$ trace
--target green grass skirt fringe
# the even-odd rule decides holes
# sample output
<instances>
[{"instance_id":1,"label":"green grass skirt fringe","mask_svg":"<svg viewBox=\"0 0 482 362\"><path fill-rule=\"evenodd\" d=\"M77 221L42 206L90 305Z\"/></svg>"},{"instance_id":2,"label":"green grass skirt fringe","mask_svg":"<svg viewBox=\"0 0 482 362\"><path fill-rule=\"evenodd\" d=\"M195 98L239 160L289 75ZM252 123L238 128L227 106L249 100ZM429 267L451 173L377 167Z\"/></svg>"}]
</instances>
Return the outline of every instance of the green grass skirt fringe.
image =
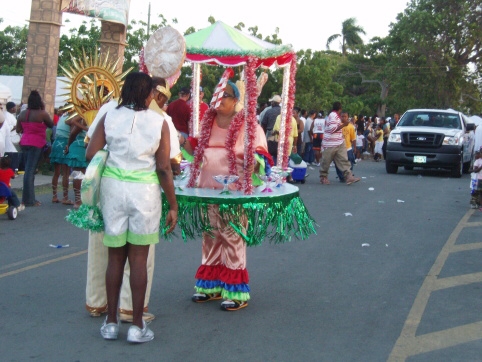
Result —
<instances>
[{"instance_id":1,"label":"green grass skirt fringe","mask_svg":"<svg viewBox=\"0 0 482 362\"><path fill-rule=\"evenodd\" d=\"M240 198L238 203L218 204L221 216L225 223L230 225L245 241L249 247L260 245L266 239L276 244L290 241L294 238L303 240L316 233L316 225L298 194L282 197L278 197L274 200L266 198L251 198L249 203ZM191 197L178 197L178 227L181 231L181 235L184 240L200 238L203 232L209 233L214 229L211 225L208 216L208 206L214 204L208 200ZM165 226L165 219L169 207L167 201L163 198L161 226ZM248 220L247 231L241 223L243 214Z\"/></svg>"},{"instance_id":2,"label":"green grass skirt fringe","mask_svg":"<svg viewBox=\"0 0 482 362\"><path fill-rule=\"evenodd\" d=\"M280 197L275 199L257 198L250 199L251 202L245 202L240 198L239 203L219 204L220 214L226 224L230 225L245 241L248 246L259 246L266 239L275 244L287 242L294 238L303 240L316 233L316 224L298 194L288 197ZM203 232L209 233L214 230L208 217L208 206L214 204L208 200L189 197L178 197L178 229L180 229L183 240L196 239L202 237ZM104 225L101 211L98 207L88 206L84 204L77 210L71 210L65 219L77 227L95 232L100 232L104 230ZM163 238L171 241L171 235L165 235L165 220L169 207L167 200L163 197L162 213L160 223L160 232ZM240 221L243 215L248 219L247 231Z\"/></svg>"}]
</instances>

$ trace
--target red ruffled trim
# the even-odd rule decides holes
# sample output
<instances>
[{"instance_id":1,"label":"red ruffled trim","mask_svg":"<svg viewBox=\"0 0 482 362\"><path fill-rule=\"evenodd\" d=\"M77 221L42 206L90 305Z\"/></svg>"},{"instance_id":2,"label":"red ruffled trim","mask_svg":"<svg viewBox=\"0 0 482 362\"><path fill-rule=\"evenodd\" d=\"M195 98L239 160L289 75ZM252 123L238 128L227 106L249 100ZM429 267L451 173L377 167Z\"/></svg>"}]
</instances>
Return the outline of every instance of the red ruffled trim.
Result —
<instances>
[{"instance_id":1,"label":"red ruffled trim","mask_svg":"<svg viewBox=\"0 0 482 362\"><path fill-rule=\"evenodd\" d=\"M277 56L262 58L253 57L248 55L231 55L233 56L207 55L197 54L186 52L186 59L192 62L204 63L213 65L234 66L239 66L247 63L250 57L255 60L254 66L257 68L262 65L266 67L272 66L275 62L280 66L288 64L295 57L295 53L288 52L288 53Z\"/></svg>"},{"instance_id":2,"label":"red ruffled trim","mask_svg":"<svg viewBox=\"0 0 482 362\"><path fill-rule=\"evenodd\" d=\"M230 269L222 265L201 265L198 269L195 276L196 279L209 280L219 280L227 284L243 284L241 283L249 284L249 275L247 269L235 270Z\"/></svg>"},{"instance_id":3,"label":"red ruffled trim","mask_svg":"<svg viewBox=\"0 0 482 362\"><path fill-rule=\"evenodd\" d=\"M237 270L233 270L226 267L223 267L222 272L221 270L220 280L225 283L228 284L241 284L243 283L248 284L249 282L249 277L248 273L246 269Z\"/></svg>"},{"instance_id":4,"label":"red ruffled trim","mask_svg":"<svg viewBox=\"0 0 482 362\"><path fill-rule=\"evenodd\" d=\"M219 280L220 278L221 271L224 266L222 265L201 265L198 269L195 276L196 279L209 280Z\"/></svg>"}]
</instances>

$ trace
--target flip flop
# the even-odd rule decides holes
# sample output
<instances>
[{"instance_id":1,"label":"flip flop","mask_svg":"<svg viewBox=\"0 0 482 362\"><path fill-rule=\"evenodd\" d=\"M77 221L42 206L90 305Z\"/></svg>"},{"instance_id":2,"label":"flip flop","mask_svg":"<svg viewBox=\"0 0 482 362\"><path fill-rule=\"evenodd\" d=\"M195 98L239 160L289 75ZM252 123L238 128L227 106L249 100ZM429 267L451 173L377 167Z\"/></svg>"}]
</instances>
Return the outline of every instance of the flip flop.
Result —
<instances>
[{"instance_id":1,"label":"flip flop","mask_svg":"<svg viewBox=\"0 0 482 362\"><path fill-rule=\"evenodd\" d=\"M60 203L60 202L57 198L53 198L52 201L52 203Z\"/></svg>"},{"instance_id":2,"label":"flip flop","mask_svg":"<svg viewBox=\"0 0 482 362\"><path fill-rule=\"evenodd\" d=\"M33 205L34 206L41 206L42 205L40 201L36 200L35 201Z\"/></svg>"},{"instance_id":3,"label":"flip flop","mask_svg":"<svg viewBox=\"0 0 482 362\"><path fill-rule=\"evenodd\" d=\"M62 200L62 204L65 205L74 205L74 202L70 200Z\"/></svg>"}]
</instances>

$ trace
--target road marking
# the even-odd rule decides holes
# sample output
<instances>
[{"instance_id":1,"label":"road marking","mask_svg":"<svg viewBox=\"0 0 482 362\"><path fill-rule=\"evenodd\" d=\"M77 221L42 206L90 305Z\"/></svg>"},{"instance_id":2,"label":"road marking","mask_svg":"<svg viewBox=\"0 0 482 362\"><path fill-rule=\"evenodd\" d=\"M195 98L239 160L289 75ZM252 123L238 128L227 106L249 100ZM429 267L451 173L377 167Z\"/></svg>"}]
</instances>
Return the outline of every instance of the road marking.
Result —
<instances>
[{"instance_id":1,"label":"road marking","mask_svg":"<svg viewBox=\"0 0 482 362\"><path fill-rule=\"evenodd\" d=\"M87 253L87 249L79 252L66 255L40 263L29 266L23 268L0 274L0 279L9 276L13 275L30 270L37 268L57 262L65 260L74 257Z\"/></svg>"},{"instance_id":2,"label":"road marking","mask_svg":"<svg viewBox=\"0 0 482 362\"><path fill-rule=\"evenodd\" d=\"M438 277L449 255L455 252L480 249L482 248L481 242L455 245L460 232L467 227L482 226L481 222L468 222L469 218L473 215L474 210L469 210L462 218L455 228L442 249L430 271L423 283L417 295L400 334L388 359L389 362L395 362L404 361L409 357L424 353L442 349L477 340L482 340L482 321L444 330L417 336L416 333L427 305L430 295L434 291L461 285L482 282L482 272L443 278Z\"/></svg>"},{"instance_id":3,"label":"road marking","mask_svg":"<svg viewBox=\"0 0 482 362\"><path fill-rule=\"evenodd\" d=\"M50 258L50 257L58 255L58 251L55 252L47 254L43 254L32 258L21 260L17 262L5 265L0 267L0 271L5 270L11 269L18 266L32 263L33 262L38 260ZM79 249L77 248L70 248L72 252L72 249Z\"/></svg>"}]
</instances>

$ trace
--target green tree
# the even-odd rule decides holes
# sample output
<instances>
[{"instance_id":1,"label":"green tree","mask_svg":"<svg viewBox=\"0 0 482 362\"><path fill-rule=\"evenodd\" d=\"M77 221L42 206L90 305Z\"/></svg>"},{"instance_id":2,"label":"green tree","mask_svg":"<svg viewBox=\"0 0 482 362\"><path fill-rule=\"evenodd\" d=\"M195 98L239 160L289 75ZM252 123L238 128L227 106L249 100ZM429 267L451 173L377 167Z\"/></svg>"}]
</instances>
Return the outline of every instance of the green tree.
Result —
<instances>
[{"instance_id":1,"label":"green tree","mask_svg":"<svg viewBox=\"0 0 482 362\"><path fill-rule=\"evenodd\" d=\"M0 74L7 75L23 75L25 62L27 42L28 30L26 26L21 27L17 26L8 26L0 31ZM0 18L0 25L4 20Z\"/></svg>"},{"instance_id":2,"label":"green tree","mask_svg":"<svg viewBox=\"0 0 482 362\"><path fill-rule=\"evenodd\" d=\"M366 34L364 29L356 24L356 18L349 18L342 22L342 27L341 34L334 34L329 37L326 44L326 48L329 50L330 44L335 40L341 37L341 47L343 56L346 56L348 50L355 52L364 43L360 35L361 34Z\"/></svg>"},{"instance_id":3,"label":"green tree","mask_svg":"<svg viewBox=\"0 0 482 362\"><path fill-rule=\"evenodd\" d=\"M248 30L252 36L256 37L260 39L262 39L262 35L260 34L258 34L258 26L252 26L254 27L249 27Z\"/></svg>"},{"instance_id":4,"label":"green tree","mask_svg":"<svg viewBox=\"0 0 482 362\"><path fill-rule=\"evenodd\" d=\"M371 114L375 113L382 117L386 115L387 107L392 81L391 76L390 61L384 52L384 39L373 39L365 48L363 54L352 54L348 55L344 62L340 62L337 74L337 79L344 85L344 94L350 102L355 102L361 107L359 111L366 114Z\"/></svg>"},{"instance_id":5,"label":"green tree","mask_svg":"<svg viewBox=\"0 0 482 362\"><path fill-rule=\"evenodd\" d=\"M481 111L482 103L473 100L481 100L480 90L474 81L481 72L482 54L482 8L479 0L412 0L404 12L398 15L397 22L393 24L389 34L390 50L393 59L402 70L405 66L405 71L399 73L396 78L397 86L397 94L401 92L410 92L413 96L406 104L418 106L425 106L445 108L450 107L470 112Z\"/></svg>"},{"instance_id":6,"label":"green tree","mask_svg":"<svg viewBox=\"0 0 482 362\"><path fill-rule=\"evenodd\" d=\"M296 99L295 103L302 108L318 110L324 109L325 110L330 109L333 102L340 100L343 93L343 86L333 80L341 58L339 54L333 55L318 51L313 52L309 49L305 51L303 50L297 52L298 67L296 77Z\"/></svg>"},{"instance_id":7,"label":"green tree","mask_svg":"<svg viewBox=\"0 0 482 362\"><path fill-rule=\"evenodd\" d=\"M243 22L239 22L236 26L233 27L241 31L245 28L245 24Z\"/></svg>"},{"instance_id":8,"label":"green tree","mask_svg":"<svg viewBox=\"0 0 482 362\"><path fill-rule=\"evenodd\" d=\"M94 19L90 19L89 22L85 21L77 28L72 28L65 34L60 37L59 48L58 71L58 75L63 75L63 71L60 66L62 66L67 69L70 68L72 56L76 59L83 59L83 50L88 54L94 54L96 49L100 51L100 46L99 42L101 31L100 27L98 26L99 22Z\"/></svg>"}]
</instances>

